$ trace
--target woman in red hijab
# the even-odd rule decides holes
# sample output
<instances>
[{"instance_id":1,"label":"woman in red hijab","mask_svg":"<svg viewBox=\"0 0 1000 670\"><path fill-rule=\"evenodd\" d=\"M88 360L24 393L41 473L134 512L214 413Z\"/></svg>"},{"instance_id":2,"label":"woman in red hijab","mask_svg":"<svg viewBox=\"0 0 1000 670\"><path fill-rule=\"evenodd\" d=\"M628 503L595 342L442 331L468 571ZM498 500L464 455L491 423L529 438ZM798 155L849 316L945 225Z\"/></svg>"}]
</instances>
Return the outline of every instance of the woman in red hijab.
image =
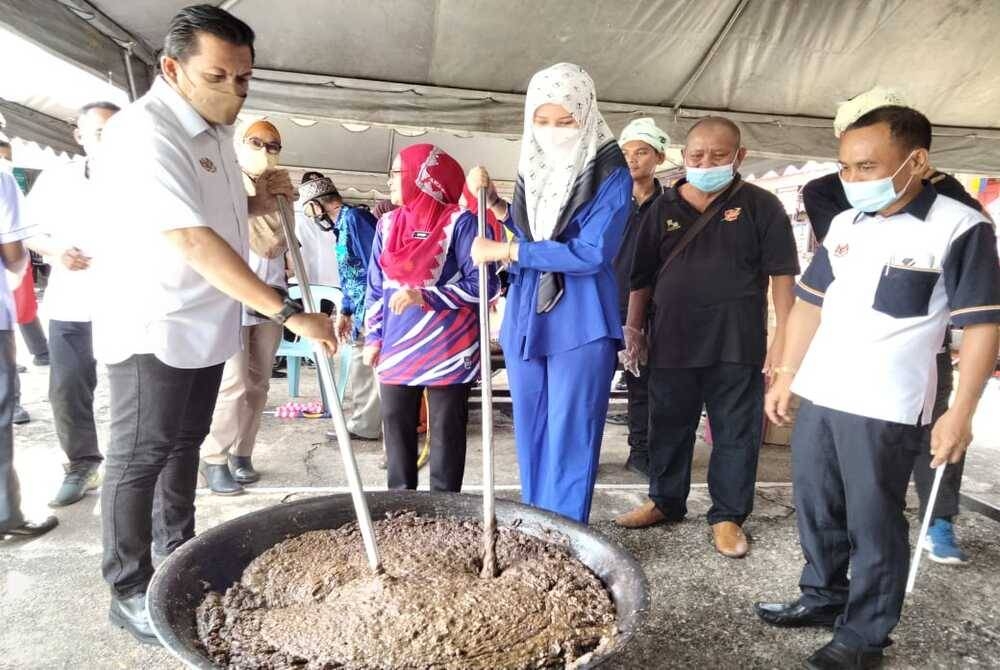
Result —
<instances>
[{"instance_id":1,"label":"woman in red hijab","mask_svg":"<svg viewBox=\"0 0 1000 670\"><path fill-rule=\"evenodd\" d=\"M380 217L368 273L365 362L375 367L380 385L389 488L417 488L418 424L422 393L428 392L432 490L460 491L464 473L469 386L479 377L478 271L469 252L477 233L476 217L458 206L465 180L463 170L453 158L431 144L418 144L403 150L393 161L389 180L390 200L400 207ZM488 288L491 296L498 290L493 277Z\"/></svg>"}]
</instances>

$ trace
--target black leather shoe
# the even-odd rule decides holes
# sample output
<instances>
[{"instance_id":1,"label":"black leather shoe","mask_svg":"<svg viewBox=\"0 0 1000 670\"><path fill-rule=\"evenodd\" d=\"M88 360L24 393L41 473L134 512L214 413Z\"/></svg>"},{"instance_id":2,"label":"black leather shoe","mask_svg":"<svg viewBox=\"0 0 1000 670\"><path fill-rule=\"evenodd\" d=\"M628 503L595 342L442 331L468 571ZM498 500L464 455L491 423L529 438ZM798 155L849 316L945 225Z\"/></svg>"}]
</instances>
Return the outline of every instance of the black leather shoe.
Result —
<instances>
[{"instance_id":1,"label":"black leather shoe","mask_svg":"<svg viewBox=\"0 0 1000 670\"><path fill-rule=\"evenodd\" d=\"M20 404L16 404L14 409L12 419L12 423L16 425L21 425L29 423L31 419L30 415Z\"/></svg>"},{"instance_id":2,"label":"black leather shoe","mask_svg":"<svg viewBox=\"0 0 1000 670\"><path fill-rule=\"evenodd\" d=\"M843 606L829 606L811 607L801 604L799 600L789 603L756 603L754 607L756 615L770 625L782 627L833 627L836 620L843 610Z\"/></svg>"},{"instance_id":3,"label":"black leather shoe","mask_svg":"<svg viewBox=\"0 0 1000 670\"><path fill-rule=\"evenodd\" d=\"M64 465L65 474L63 482L55 497L48 503L50 507L61 507L73 504L81 500L88 491L96 489L100 485L101 477L97 466L89 467L85 466L73 468L68 465Z\"/></svg>"},{"instance_id":4,"label":"black leather shoe","mask_svg":"<svg viewBox=\"0 0 1000 670\"><path fill-rule=\"evenodd\" d=\"M22 537L36 537L44 534L58 526L58 519L54 516L50 516L41 521L26 521L20 526L0 532L0 536L7 535Z\"/></svg>"},{"instance_id":5,"label":"black leather shoe","mask_svg":"<svg viewBox=\"0 0 1000 670\"><path fill-rule=\"evenodd\" d=\"M160 645L159 641L151 627L146 609L146 596L143 592L126 598L112 597L109 613L109 620L115 626L125 630L141 643Z\"/></svg>"},{"instance_id":6,"label":"black leather shoe","mask_svg":"<svg viewBox=\"0 0 1000 670\"><path fill-rule=\"evenodd\" d=\"M251 457L234 456L229 458L229 468L235 481L241 484L249 484L259 481L261 475L253 468Z\"/></svg>"},{"instance_id":7,"label":"black leather shoe","mask_svg":"<svg viewBox=\"0 0 1000 670\"><path fill-rule=\"evenodd\" d=\"M232 496L244 493L242 485L234 479L231 472L228 464L215 464L201 463L201 472L207 481L207 484L212 493L223 496Z\"/></svg>"},{"instance_id":8,"label":"black leather shoe","mask_svg":"<svg viewBox=\"0 0 1000 670\"><path fill-rule=\"evenodd\" d=\"M884 659L882 650L872 651L848 646L836 640L832 640L807 659L805 666L811 670L867 670L880 667Z\"/></svg>"}]
</instances>

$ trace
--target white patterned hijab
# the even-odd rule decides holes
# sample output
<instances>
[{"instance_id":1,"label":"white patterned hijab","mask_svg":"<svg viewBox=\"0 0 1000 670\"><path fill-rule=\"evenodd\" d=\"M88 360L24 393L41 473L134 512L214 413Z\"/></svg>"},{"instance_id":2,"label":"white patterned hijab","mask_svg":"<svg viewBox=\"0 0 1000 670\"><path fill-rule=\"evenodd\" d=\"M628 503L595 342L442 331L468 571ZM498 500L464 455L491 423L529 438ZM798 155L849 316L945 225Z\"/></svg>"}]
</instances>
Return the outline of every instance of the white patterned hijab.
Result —
<instances>
[{"instance_id":1,"label":"white patterned hijab","mask_svg":"<svg viewBox=\"0 0 1000 670\"><path fill-rule=\"evenodd\" d=\"M568 63L559 63L536 73L530 81L526 95L523 136L518 168L519 181L523 183L524 206L532 238L536 240L547 240L559 234L573 212L565 211L580 177L591 169L601 147L616 139L598 109L595 89L591 76L579 66ZM565 108L580 125L580 136L575 146L561 158L550 158L535 139L533 119L536 109L547 103L557 104Z\"/></svg>"}]
</instances>

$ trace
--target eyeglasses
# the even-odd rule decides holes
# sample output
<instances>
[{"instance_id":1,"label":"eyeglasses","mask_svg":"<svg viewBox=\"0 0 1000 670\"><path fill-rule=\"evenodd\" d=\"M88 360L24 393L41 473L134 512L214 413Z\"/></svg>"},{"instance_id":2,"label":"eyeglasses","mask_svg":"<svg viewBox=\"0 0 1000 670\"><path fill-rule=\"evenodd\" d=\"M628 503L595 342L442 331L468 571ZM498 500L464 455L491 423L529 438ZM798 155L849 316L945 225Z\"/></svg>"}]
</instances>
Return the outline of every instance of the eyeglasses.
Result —
<instances>
[{"instance_id":1,"label":"eyeglasses","mask_svg":"<svg viewBox=\"0 0 1000 670\"><path fill-rule=\"evenodd\" d=\"M276 155L280 153L282 146L280 142L265 142L256 137L249 137L244 141L256 149L266 149L268 154Z\"/></svg>"}]
</instances>

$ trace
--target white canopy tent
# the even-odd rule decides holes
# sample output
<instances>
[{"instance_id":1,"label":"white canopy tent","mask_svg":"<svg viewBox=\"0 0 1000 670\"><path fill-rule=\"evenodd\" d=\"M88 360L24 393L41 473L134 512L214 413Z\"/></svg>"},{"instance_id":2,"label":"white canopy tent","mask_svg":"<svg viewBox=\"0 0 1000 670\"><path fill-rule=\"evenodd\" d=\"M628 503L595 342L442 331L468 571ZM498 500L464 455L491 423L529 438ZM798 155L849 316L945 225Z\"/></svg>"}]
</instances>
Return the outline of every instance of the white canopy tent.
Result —
<instances>
[{"instance_id":1,"label":"white canopy tent","mask_svg":"<svg viewBox=\"0 0 1000 670\"><path fill-rule=\"evenodd\" d=\"M406 144L425 140L443 145L466 165L483 162L502 180L513 179L523 114L523 91L533 71L563 59L583 65L594 77L605 116L616 132L635 117L652 115L677 143L697 117L720 112L740 122L752 158L744 171L760 173L794 162L834 160L837 150L830 123L837 103L878 83L899 89L935 123L934 163L944 170L1000 174L1000 50L990 48L1000 23L1000 3L990 0L838 0L641 0L614 2L595 0L349 0L229 0L222 4L257 31L257 67L246 111L276 119L285 145L283 163L332 171L359 190L382 189L392 155ZM122 87L128 82L128 62L137 93L150 81L155 51L174 12L194 0L0 0L0 24Z\"/></svg>"}]
</instances>

